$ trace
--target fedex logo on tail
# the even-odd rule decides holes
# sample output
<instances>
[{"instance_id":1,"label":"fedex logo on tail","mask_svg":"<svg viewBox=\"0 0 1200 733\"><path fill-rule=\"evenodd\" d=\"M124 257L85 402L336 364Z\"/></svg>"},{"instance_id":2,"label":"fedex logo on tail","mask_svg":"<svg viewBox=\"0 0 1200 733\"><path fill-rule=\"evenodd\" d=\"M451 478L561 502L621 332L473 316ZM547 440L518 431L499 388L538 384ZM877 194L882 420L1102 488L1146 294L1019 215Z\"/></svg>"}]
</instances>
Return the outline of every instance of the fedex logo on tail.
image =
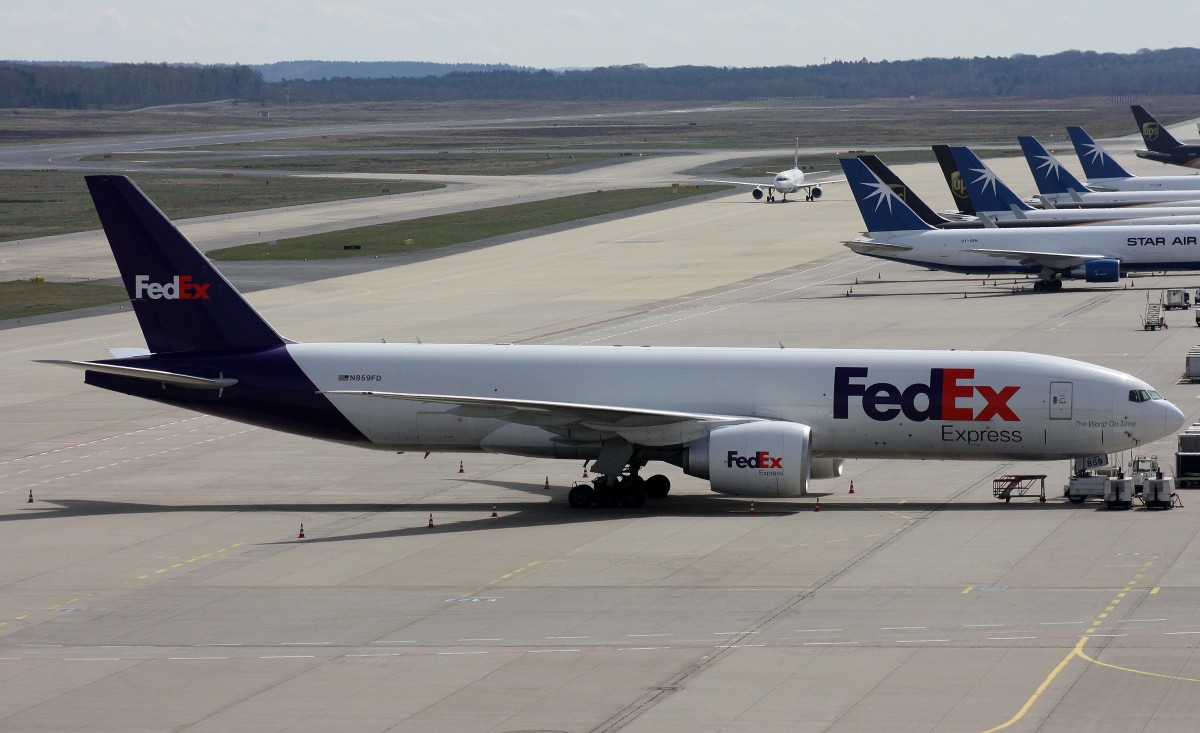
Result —
<instances>
[{"instance_id":1,"label":"fedex logo on tail","mask_svg":"<svg viewBox=\"0 0 1200 733\"><path fill-rule=\"evenodd\" d=\"M193 277L189 275L175 276L169 283L158 283L150 282L150 277L146 275L136 275L135 280L135 299L202 300L210 299L208 291L211 284L201 284L193 282Z\"/></svg>"},{"instance_id":2,"label":"fedex logo on tail","mask_svg":"<svg viewBox=\"0 0 1200 733\"><path fill-rule=\"evenodd\" d=\"M915 383L902 388L886 382L867 384L868 367L836 367L835 372L834 399L834 419L848 419L851 398L858 399L866 416L877 421L890 421L902 413L906 419L918 422L929 420L960 421L981 421L1000 420L1008 422L1020 422L1019 418L1008 403L1019 390L1021 386L1005 386L997 389L987 385L970 383L976 370L963 368L953 369L931 368L928 383ZM976 396L983 398L985 404L977 410L965 403ZM918 406L918 399L924 397L924 406Z\"/></svg>"}]
</instances>

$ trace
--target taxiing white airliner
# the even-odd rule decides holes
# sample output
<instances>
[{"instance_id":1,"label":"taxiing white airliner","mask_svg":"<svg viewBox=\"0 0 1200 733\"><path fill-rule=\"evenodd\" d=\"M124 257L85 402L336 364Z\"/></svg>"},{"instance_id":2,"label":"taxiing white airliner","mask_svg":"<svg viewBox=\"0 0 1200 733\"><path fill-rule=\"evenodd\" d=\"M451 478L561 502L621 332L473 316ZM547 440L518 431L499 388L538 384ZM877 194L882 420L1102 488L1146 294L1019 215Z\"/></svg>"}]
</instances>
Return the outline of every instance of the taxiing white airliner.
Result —
<instances>
[{"instance_id":1,"label":"taxiing white airliner","mask_svg":"<svg viewBox=\"0 0 1200 733\"><path fill-rule=\"evenodd\" d=\"M804 190L806 201L814 201L824 195L821 186L844 182L844 179L827 180L806 182L806 174L800 170L798 156L799 139L797 137L793 168L773 174L775 179L769 184L751 182L704 179L708 182L753 187L752 196L755 200L761 200L765 198L765 202L774 202L776 192L782 194L782 201L786 202L788 194ZM829 171L817 171L809 174L827 173Z\"/></svg>"},{"instance_id":2,"label":"taxiing white airliner","mask_svg":"<svg viewBox=\"0 0 1200 733\"><path fill-rule=\"evenodd\" d=\"M810 479L840 476L844 457L1036 460L1101 455L1140 446L1176 431L1185 421L1182 413L1141 380L1119 371L1059 357L1009 352L567 346L296 343L280 337L169 220L124 176L89 176L87 182L149 350L98 361L51 362L85 370L85 382L102 388L299 435L389 451L478 451L594 462L594 485L577 485L568 496L571 506L640 506L671 488L663 474L642 478L641 471L651 460L675 464L721 493L758 497L802 496Z\"/></svg>"}]
</instances>

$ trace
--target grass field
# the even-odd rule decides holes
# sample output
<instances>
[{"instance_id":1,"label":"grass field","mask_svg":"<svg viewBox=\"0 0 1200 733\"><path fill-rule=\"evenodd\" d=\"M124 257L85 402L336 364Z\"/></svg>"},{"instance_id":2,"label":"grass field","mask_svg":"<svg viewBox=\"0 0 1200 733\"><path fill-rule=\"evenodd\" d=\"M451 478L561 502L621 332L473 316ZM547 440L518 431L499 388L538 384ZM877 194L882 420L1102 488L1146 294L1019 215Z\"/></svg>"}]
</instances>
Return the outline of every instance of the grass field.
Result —
<instances>
[{"instance_id":1,"label":"grass field","mask_svg":"<svg viewBox=\"0 0 1200 733\"><path fill-rule=\"evenodd\" d=\"M317 179L284 176L272 177L257 176L187 175L163 173L138 173L130 176L170 218L176 219L345 199L411 192L439 188L441 184ZM11 241L100 228L82 173L36 171L2 171L0 175L0 241Z\"/></svg>"},{"instance_id":2,"label":"grass field","mask_svg":"<svg viewBox=\"0 0 1200 733\"><path fill-rule=\"evenodd\" d=\"M127 294L123 287L90 283L66 283L22 281L0 282L0 320L16 319L119 302L127 300Z\"/></svg>"},{"instance_id":3,"label":"grass field","mask_svg":"<svg viewBox=\"0 0 1200 733\"><path fill-rule=\"evenodd\" d=\"M330 259L410 252L442 247L510 233L536 229L595 216L630 210L721 190L724 186L674 186L668 187L618 190L590 193L509 206L490 208L303 237L279 240L275 245L255 244L209 251L208 256L214 260L275 260Z\"/></svg>"}]
</instances>

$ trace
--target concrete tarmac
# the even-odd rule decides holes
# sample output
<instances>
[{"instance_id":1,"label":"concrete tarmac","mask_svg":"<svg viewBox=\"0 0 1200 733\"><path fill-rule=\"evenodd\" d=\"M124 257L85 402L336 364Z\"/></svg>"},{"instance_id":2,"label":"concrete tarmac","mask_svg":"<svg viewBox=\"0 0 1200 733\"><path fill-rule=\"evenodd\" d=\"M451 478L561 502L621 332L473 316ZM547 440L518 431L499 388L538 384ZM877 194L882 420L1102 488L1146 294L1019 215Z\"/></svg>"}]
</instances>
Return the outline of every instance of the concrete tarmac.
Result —
<instances>
[{"instance_id":1,"label":"concrete tarmac","mask_svg":"<svg viewBox=\"0 0 1200 733\"><path fill-rule=\"evenodd\" d=\"M1192 495L1177 510L1112 512L1060 498L1066 463L851 461L843 478L813 483L817 497L757 502L717 495L671 468L672 495L638 510L570 510L565 493L583 472L579 464L498 456L376 453L279 434L85 387L79 374L31 360L103 358L105 347L143 345L131 312L0 331L0 405L6 439L0 447L0 524L5 528L0 582L0 730L365 731L1176 731L1199 720L1200 561ZM1189 314L1168 315L1169 330L1142 332L1137 316L1159 287L1200 285L1195 276L1138 277L1116 286L1072 283L1056 295L1011 294L1011 279L999 284L871 260L840 246L863 228L845 187L815 203L761 204L737 195L371 272L258 291L248 297L282 333L298 340L740 346L1007 349L1058 354L1128 371L1150 382L1195 420L1199 390L1176 381L1198 333ZM992 477L1011 472L1046 473L1048 501L992 498ZM938 209L950 204L933 164L900 168L904 179ZM1000 175L1028 181L1023 161L996 163ZM1166 461L1174 448L1168 440L1144 448Z\"/></svg>"}]
</instances>

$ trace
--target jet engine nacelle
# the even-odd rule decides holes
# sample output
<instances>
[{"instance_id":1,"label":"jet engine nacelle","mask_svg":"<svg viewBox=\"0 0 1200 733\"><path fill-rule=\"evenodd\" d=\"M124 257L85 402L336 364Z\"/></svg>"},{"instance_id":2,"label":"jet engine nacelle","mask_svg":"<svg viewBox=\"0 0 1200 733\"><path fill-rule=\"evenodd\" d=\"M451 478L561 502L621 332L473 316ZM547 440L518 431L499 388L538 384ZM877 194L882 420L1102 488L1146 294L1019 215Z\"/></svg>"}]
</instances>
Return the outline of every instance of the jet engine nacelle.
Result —
<instances>
[{"instance_id":1,"label":"jet engine nacelle","mask_svg":"<svg viewBox=\"0 0 1200 733\"><path fill-rule=\"evenodd\" d=\"M842 476L844 467L844 459L838 458L816 458L811 460L810 467L810 479L823 479L836 478Z\"/></svg>"},{"instance_id":2,"label":"jet engine nacelle","mask_svg":"<svg viewBox=\"0 0 1200 733\"><path fill-rule=\"evenodd\" d=\"M757 187L752 190L752 197L756 200L760 200L764 197L765 193L764 193L763 189Z\"/></svg>"},{"instance_id":3,"label":"jet engine nacelle","mask_svg":"<svg viewBox=\"0 0 1200 733\"><path fill-rule=\"evenodd\" d=\"M1084 264L1084 273L1086 282L1118 282L1120 278L1120 264L1119 260L1113 259L1102 259L1088 262Z\"/></svg>"},{"instance_id":4,"label":"jet engine nacelle","mask_svg":"<svg viewBox=\"0 0 1200 733\"><path fill-rule=\"evenodd\" d=\"M763 421L714 429L706 438L692 442L688 447L683 469L690 475L708 479L712 490L717 493L757 497L804 496L811 468L811 430L807 425L777 421Z\"/></svg>"},{"instance_id":5,"label":"jet engine nacelle","mask_svg":"<svg viewBox=\"0 0 1200 733\"><path fill-rule=\"evenodd\" d=\"M814 186L810 188L810 195L813 200L819 199L823 194L823 190L818 186Z\"/></svg>"}]
</instances>

